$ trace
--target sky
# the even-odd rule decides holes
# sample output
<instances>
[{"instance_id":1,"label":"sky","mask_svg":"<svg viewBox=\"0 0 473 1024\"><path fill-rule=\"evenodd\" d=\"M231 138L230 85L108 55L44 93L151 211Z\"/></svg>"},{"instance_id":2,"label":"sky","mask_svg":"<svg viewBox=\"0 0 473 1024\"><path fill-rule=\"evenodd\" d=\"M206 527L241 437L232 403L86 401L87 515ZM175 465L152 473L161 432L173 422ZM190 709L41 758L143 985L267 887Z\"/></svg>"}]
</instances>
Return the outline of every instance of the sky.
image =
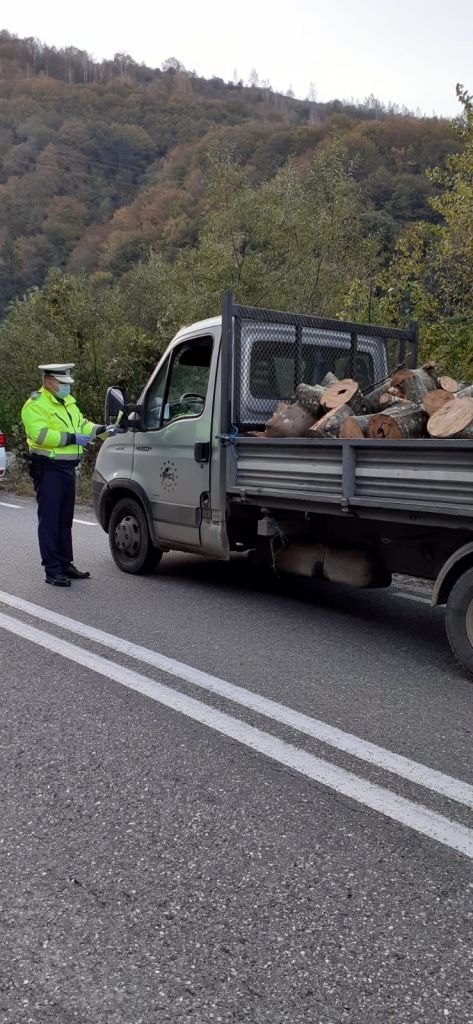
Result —
<instances>
[{"instance_id":1,"label":"sky","mask_svg":"<svg viewBox=\"0 0 473 1024\"><path fill-rule=\"evenodd\" d=\"M299 99L309 96L323 102L334 99L362 101L372 95L386 104L392 103L426 115L455 116L462 112L454 90L458 81L473 93L473 0L454 0L451 6L440 0L262 0L226 0L95 0L82 0L77 7L58 0L3 0L0 27L19 37L34 37L53 47L75 46L100 61L120 52L129 54L135 61L157 69L171 56L206 79L216 76L226 81L241 80L247 85L255 71L260 82L268 82L276 92L292 90Z\"/></svg>"}]
</instances>

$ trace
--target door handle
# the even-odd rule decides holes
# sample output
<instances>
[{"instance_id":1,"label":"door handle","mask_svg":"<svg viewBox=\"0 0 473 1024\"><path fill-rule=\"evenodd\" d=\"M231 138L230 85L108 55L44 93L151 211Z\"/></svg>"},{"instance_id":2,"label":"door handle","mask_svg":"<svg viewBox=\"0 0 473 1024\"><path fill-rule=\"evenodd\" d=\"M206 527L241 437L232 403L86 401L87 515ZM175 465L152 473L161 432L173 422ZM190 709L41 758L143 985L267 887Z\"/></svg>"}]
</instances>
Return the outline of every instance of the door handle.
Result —
<instances>
[{"instance_id":1,"label":"door handle","mask_svg":"<svg viewBox=\"0 0 473 1024\"><path fill-rule=\"evenodd\" d=\"M196 462L208 462L210 457L210 443L196 443L194 447L194 458Z\"/></svg>"}]
</instances>

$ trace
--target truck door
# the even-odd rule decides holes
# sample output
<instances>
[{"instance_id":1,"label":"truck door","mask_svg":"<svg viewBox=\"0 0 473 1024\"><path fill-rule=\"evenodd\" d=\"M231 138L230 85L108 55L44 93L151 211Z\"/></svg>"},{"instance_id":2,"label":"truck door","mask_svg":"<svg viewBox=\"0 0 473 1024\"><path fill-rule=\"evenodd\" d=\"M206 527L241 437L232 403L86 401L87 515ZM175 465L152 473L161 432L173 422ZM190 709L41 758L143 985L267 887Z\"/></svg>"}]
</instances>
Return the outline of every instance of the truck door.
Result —
<instances>
[{"instance_id":1,"label":"truck door","mask_svg":"<svg viewBox=\"0 0 473 1024\"><path fill-rule=\"evenodd\" d=\"M213 387L209 385L214 343L213 337L209 335L190 339L176 345L151 381L144 399L143 430L135 433L133 479L143 487L149 498L159 540L196 548L200 545L201 512L210 488L210 458L213 403Z\"/></svg>"}]
</instances>

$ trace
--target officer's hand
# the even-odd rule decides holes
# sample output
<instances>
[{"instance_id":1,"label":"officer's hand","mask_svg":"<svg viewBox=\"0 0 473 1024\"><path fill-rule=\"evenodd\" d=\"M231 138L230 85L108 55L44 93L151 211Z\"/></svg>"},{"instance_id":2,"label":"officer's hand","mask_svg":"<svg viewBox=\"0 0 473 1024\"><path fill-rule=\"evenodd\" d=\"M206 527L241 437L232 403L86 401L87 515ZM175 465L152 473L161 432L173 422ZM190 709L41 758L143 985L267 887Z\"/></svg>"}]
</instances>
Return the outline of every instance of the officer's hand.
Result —
<instances>
[{"instance_id":1,"label":"officer's hand","mask_svg":"<svg viewBox=\"0 0 473 1024\"><path fill-rule=\"evenodd\" d=\"M82 447L86 447L92 440L91 436L78 433L75 434L76 444Z\"/></svg>"},{"instance_id":2,"label":"officer's hand","mask_svg":"<svg viewBox=\"0 0 473 1024\"><path fill-rule=\"evenodd\" d=\"M105 432L107 436L111 436L115 435L118 431L118 427L114 424L110 424L105 427Z\"/></svg>"}]
</instances>

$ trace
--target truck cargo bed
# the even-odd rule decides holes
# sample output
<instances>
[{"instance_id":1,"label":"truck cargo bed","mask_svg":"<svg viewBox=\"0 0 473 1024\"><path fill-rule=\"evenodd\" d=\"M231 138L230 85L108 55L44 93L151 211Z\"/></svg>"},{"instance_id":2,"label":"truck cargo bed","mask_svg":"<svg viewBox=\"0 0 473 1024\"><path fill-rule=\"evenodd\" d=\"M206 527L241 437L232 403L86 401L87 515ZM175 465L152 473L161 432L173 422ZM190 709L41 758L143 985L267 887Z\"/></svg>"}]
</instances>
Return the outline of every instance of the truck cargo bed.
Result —
<instances>
[{"instance_id":1,"label":"truck cargo bed","mask_svg":"<svg viewBox=\"0 0 473 1024\"><path fill-rule=\"evenodd\" d=\"M234 500L275 507L303 509L314 513L328 511L332 514L349 514L367 517L383 514L383 518L441 524L455 529L473 526L473 441L430 441L425 439L404 441L326 440L241 437L231 440L232 451L228 467L227 491Z\"/></svg>"}]
</instances>

